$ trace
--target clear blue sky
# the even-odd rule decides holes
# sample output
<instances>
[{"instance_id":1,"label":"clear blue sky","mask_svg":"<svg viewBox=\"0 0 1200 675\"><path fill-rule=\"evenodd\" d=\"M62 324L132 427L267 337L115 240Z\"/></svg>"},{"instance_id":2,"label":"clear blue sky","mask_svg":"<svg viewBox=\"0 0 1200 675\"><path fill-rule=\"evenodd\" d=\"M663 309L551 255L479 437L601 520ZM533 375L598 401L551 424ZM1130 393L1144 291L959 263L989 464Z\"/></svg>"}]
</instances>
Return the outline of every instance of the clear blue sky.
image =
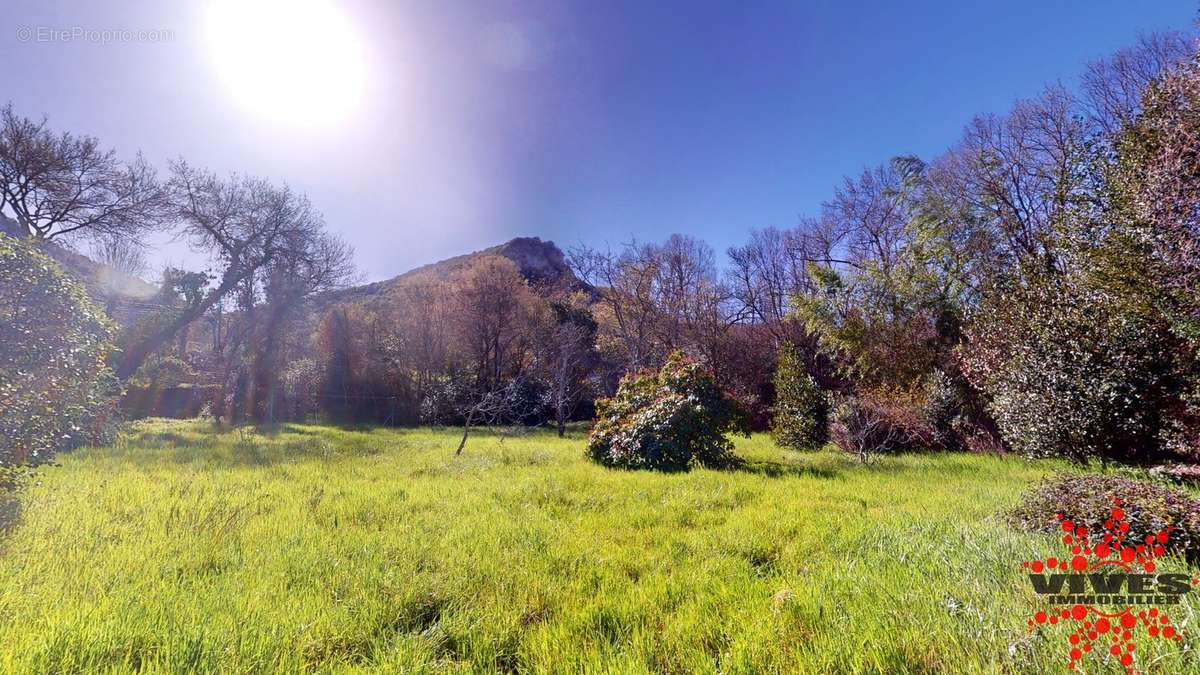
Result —
<instances>
[{"instance_id":1,"label":"clear blue sky","mask_svg":"<svg viewBox=\"0 0 1200 675\"><path fill-rule=\"evenodd\" d=\"M179 155L223 173L245 170L287 182L307 192L333 227L355 245L360 266L369 279L384 278L423 263L529 234L552 239L561 245L659 239L674 231L700 235L720 251L743 240L748 228L792 225L800 214L815 212L840 177L902 153L934 155L951 144L974 113L999 112L1057 79L1071 86L1087 61L1131 43L1140 32L1190 28L1197 3L1181 0L946 2L659 2L607 0L529 2L436 0L413 2L352 0L337 3L362 50L365 87L352 112L338 123L315 130L295 128L247 111L213 69L213 45L205 32L205 2L137 0L50 1L8 0L0 42L6 97L26 115L48 114L55 128L91 133L128 155L139 148L157 162ZM18 28L170 29L172 39L154 43L22 42ZM305 86L317 106L331 84L315 78Z\"/></svg>"}]
</instances>

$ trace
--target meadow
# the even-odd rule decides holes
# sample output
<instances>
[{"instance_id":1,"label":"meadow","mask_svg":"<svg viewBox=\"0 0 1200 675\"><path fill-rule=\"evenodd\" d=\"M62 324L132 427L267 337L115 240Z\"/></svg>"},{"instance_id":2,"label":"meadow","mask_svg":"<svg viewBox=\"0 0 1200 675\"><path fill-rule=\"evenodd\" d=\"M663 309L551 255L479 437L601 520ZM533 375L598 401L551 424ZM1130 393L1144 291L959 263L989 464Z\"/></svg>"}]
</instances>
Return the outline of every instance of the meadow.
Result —
<instances>
[{"instance_id":1,"label":"meadow","mask_svg":"<svg viewBox=\"0 0 1200 675\"><path fill-rule=\"evenodd\" d=\"M153 420L136 423L115 445L65 454L25 493L20 521L0 542L0 672L131 672L223 673L334 672L736 673L1066 672L1064 642L1052 631L1030 633L1025 623L1035 606L1019 563L1054 550L1054 540L1012 531L1002 517L1032 480L1068 466L1006 457L938 453L892 456L864 466L833 450L805 453L783 451L761 434L737 442L742 468L669 474L607 470L584 459L582 434L476 435L458 457L454 430L350 429L290 424L270 432L218 431L203 423ZM1138 663L1152 673L1197 669L1191 653L1147 644ZM1195 626L1194 600L1176 612L1176 624ZM1121 670L1095 659L1091 668Z\"/></svg>"}]
</instances>

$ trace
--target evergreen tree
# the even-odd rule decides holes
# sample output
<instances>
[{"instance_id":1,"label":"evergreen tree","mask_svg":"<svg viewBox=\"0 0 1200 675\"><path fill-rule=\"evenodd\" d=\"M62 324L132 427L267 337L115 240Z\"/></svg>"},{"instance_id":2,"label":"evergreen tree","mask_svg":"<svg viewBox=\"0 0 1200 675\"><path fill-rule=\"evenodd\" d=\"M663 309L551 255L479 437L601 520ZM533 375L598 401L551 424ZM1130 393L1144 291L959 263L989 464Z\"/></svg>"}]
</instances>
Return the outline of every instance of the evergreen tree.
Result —
<instances>
[{"instance_id":1,"label":"evergreen tree","mask_svg":"<svg viewBox=\"0 0 1200 675\"><path fill-rule=\"evenodd\" d=\"M823 444L827 438L827 423L828 405L824 395L813 378L807 372L803 362L792 343L784 343L779 350L775 379L776 401L773 411L772 434L775 442L781 446L798 449L809 449Z\"/></svg>"}]
</instances>

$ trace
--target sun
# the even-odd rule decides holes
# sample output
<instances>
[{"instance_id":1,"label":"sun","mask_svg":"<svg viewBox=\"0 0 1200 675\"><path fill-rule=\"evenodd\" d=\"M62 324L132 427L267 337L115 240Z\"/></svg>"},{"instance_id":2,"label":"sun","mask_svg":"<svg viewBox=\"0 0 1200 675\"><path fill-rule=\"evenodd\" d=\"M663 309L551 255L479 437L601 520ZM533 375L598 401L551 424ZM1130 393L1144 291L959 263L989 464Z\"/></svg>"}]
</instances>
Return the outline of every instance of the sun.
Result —
<instances>
[{"instance_id":1,"label":"sun","mask_svg":"<svg viewBox=\"0 0 1200 675\"><path fill-rule=\"evenodd\" d=\"M360 101L365 79L364 61L359 38L347 17L328 0L215 0L208 7L206 29L211 55L217 70L239 104L272 122L305 127L333 125L343 121Z\"/></svg>"}]
</instances>

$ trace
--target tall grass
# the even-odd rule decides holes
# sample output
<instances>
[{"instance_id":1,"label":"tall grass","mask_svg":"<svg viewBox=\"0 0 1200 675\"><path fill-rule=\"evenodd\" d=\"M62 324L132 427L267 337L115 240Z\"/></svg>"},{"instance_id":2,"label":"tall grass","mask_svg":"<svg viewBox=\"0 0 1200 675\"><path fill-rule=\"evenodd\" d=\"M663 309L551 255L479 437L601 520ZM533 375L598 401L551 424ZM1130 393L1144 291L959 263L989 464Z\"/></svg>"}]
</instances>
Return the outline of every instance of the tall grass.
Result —
<instances>
[{"instance_id":1,"label":"tall grass","mask_svg":"<svg viewBox=\"0 0 1200 675\"><path fill-rule=\"evenodd\" d=\"M22 523L0 544L0 671L6 672L521 672L600 673L1063 672L1062 642L1028 632L1025 621L1033 606L1018 563L1053 549L1051 540L1010 532L999 515L1034 478L1060 468L1056 464L960 454L903 455L863 467L834 452L790 453L761 436L739 442L738 453L751 461L740 470L663 474L606 470L584 460L581 440L538 433L512 439L482 434L456 458L454 432L286 426L274 433L216 432L198 422L141 422L115 445L67 455L27 493ZM1169 672L1196 666L1185 655L1147 647L1138 661ZM1194 622L1192 603L1176 620Z\"/></svg>"}]
</instances>

